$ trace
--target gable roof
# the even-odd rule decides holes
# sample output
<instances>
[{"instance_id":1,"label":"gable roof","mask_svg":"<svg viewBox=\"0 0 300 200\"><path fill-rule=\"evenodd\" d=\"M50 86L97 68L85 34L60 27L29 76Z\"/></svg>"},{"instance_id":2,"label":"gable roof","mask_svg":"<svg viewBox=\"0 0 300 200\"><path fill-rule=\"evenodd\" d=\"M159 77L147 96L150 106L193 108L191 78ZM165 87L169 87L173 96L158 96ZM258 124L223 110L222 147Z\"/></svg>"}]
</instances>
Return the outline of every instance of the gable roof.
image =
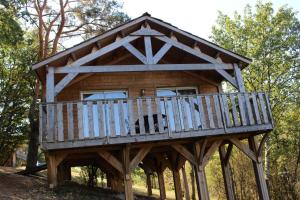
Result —
<instances>
[{"instance_id":1,"label":"gable roof","mask_svg":"<svg viewBox=\"0 0 300 200\"><path fill-rule=\"evenodd\" d=\"M123 35L127 30L128 34L139 29L141 24L145 22L151 23L151 27L154 26L157 28L161 28L178 35L179 36L187 38L194 41L194 43L200 44L217 52L235 61L235 63L241 63L242 67L244 67L251 63L251 59L233 52L225 49L209 41L202 38L180 29L172 25L157 18L151 17L151 14L146 13L139 17L122 24L99 35L82 42L70 48L57 53L33 65L31 69L36 70L44 66L49 65L54 62L65 57L67 57L75 53L83 48L96 44L107 38L118 34L121 32Z\"/></svg>"}]
</instances>

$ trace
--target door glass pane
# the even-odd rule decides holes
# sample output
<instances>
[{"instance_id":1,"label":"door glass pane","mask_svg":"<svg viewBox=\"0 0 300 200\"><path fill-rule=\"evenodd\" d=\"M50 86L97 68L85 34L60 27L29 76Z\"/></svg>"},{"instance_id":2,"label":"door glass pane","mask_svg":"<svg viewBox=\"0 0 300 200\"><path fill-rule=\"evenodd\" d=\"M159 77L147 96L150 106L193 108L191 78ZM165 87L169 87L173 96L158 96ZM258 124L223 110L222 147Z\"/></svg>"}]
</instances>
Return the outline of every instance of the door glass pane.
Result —
<instances>
[{"instance_id":1,"label":"door glass pane","mask_svg":"<svg viewBox=\"0 0 300 200\"><path fill-rule=\"evenodd\" d=\"M99 92L83 93L82 96L82 100L105 100L122 99L127 98L127 92L125 91L102 91L104 92ZM108 102L104 101L103 104L102 115L104 118L104 134L102 135L111 135L110 124L110 113L109 106ZM116 135L120 135L121 134L120 129L120 123L119 108L117 100L113 101L113 118L115 122L115 127L113 127L116 133ZM97 101L93 102L93 111L94 133L95 137L100 136L99 132L99 128L98 111L96 102ZM87 137L89 136L88 115L88 108L86 104L84 104L83 109L83 124L84 136ZM125 125L126 133L128 132L128 117L127 104L126 100L123 100L122 109L123 107L125 121Z\"/></svg>"}]
</instances>

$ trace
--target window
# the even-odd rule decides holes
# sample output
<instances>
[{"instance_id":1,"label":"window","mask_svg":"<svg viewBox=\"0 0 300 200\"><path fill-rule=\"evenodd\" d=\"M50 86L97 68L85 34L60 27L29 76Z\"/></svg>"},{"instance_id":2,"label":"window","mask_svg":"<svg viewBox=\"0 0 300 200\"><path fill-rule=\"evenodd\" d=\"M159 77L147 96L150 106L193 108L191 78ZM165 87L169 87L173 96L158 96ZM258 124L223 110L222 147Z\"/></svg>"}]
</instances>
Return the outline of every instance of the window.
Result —
<instances>
[{"instance_id":1,"label":"window","mask_svg":"<svg viewBox=\"0 0 300 200\"><path fill-rule=\"evenodd\" d=\"M86 101L91 100L106 100L119 99L123 99L128 97L128 95L127 91L94 91L90 92L82 92L81 95L81 99ZM105 117L104 129L105 134L103 135L110 135L110 129L108 126L110 123L110 118L108 117L109 109L108 104L104 104L102 112L103 112L103 116ZM83 125L84 137L88 137L89 133L88 118L88 109L86 104L84 104L83 107ZM98 114L97 104L95 102L93 105L94 133L96 137L99 136L99 126L98 119L97 121L99 115ZM120 129L118 109L118 103L114 101L113 106L114 117L115 125L115 130L117 135L120 135ZM124 113L125 119L126 124L128 124L128 115L127 104L125 100L122 106L123 106ZM128 126L125 126L126 130L128 130Z\"/></svg>"},{"instance_id":2,"label":"window","mask_svg":"<svg viewBox=\"0 0 300 200\"><path fill-rule=\"evenodd\" d=\"M199 111L198 107L196 94L198 93L197 88L195 87L179 87L177 88L160 88L156 90L157 95L158 97L177 97L176 100L176 105L175 105L178 109L180 120L181 129L183 130L184 128L183 112L183 108L184 108L187 114L188 127L191 129L193 126L192 122L191 103L196 104L195 108L196 116L195 114L197 125L198 126L200 126L200 118ZM168 99L167 103L166 101L167 107L162 100L160 103L161 109L163 114L168 116L169 125L170 125L172 131L175 131L175 119L172 102L170 98L168 98ZM185 97L183 97L188 95L196 95L194 96L192 98L192 102L189 101L189 98ZM184 98L179 98L179 96L184 96L182 97Z\"/></svg>"}]
</instances>

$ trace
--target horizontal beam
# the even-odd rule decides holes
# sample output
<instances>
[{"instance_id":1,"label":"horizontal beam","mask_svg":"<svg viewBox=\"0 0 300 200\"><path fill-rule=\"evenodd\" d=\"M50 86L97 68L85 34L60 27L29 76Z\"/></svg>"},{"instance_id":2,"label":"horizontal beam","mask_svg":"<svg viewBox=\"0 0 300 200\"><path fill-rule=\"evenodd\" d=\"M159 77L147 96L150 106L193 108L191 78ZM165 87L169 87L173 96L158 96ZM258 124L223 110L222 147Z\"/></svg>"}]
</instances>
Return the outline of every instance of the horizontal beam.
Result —
<instances>
[{"instance_id":1,"label":"horizontal beam","mask_svg":"<svg viewBox=\"0 0 300 200\"><path fill-rule=\"evenodd\" d=\"M233 67L229 64L212 64L208 63L210 64L161 64L129 65L115 65L93 66L83 66L65 67L61 67L55 68L55 73L94 73L115 72L133 72L154 71L175 71L196 70L216 70L220 69L225 70L229 70Z\"/></svg>"}]
</instances>

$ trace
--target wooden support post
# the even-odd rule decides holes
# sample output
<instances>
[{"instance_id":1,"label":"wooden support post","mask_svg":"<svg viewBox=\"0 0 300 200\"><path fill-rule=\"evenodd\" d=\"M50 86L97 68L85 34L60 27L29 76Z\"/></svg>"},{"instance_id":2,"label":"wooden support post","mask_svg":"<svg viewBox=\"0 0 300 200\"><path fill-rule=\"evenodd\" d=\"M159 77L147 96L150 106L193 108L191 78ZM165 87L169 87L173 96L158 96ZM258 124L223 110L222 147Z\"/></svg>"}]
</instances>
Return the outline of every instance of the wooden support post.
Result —
<instances>
[{"instance_id":1,"label":"wooden support post","mask_svg":"<svg viewBox=\"0 0 300 200\"><path fill-rule=\"evenodd\" d=\"M261 200L267 200L271 199L269 197L268 190L264 174L263 166L261 161L262 161L261 157L260 156L257 158L257 162L253 161L252 161L255 174L256 181L258 189L258 192ZM249 136L248 142L249 140L249 145L251 150L257 154L257 145L254 136L250 137Z\"/></svg>"},{"instance_id":2,"label":"wooden support post","mask_svg":"<svg viewBox=\"0 0 300 200\"><path fill-rule=\"evenodd\" d=\"M195 174L197 187L199 199L202 200L209 200L209 194L208 190L206 177L205 172L205 168L201 163L199 166L195 166Z\"/></svg>"},{"instance_id":3,"label":"wooden support post","mask_svg":"<svg viewBox=\"0 0 300 200\"><path fill-rule=\"evenodd\" d=\"M157 171L158 179L160 194L160 200L164 200L166 199L166 195L165 186L163 172L164 171L161 166L160 164L158 167L157 165Z\"/></svg>"},{"instance_id":4,"label":"wooden support post","mask_svg":"<svg viewBox=\"0 0 300 200\"><path fill-rule=\"evenodd\" d=\"M190 197L189 186L187 178L185 169L185 165L183 165L182 170L182 175L184 184L185 192L185 198L186 200L190 200Z\"/></svg>"},{"instance_id":5,"label":"wooden support post","mask_svg":"<svg viewBox=\"0 0 300 200\"><path fill-rule=\"evenodd\" d=\"M147 185L147 190L148 196L151 196L152 194L152 186L151 177L150 173L146 173L146 177L147 181L146 179Z\"/></svg>"},{"instance_id":6,"label":"wooden support post","mask_svg":"<svg viewBox=\"0 0 300 200\"><path fill-rule=\"evenodd\" d=\"M182 200L182 191L180 177L180 172L179 174L180 168L178 168L178 163L179 157L178 153L174 152L170 155L169 154L169 158L171 162L171 168L173 176L174 185L175 191L175 195L177 200Z\"/></svg>"},{"instance_id":7,"label":"wooden support post","mask_svg":"<svg viewBox=\"0 0 300 200\"><path fill-rule=\"evenodd\" d=\"M232 176L229 161L226 159L229 159L230 155L228 155L227 154L230 153L231 150L227 150L227 153L226 153L225 146L223 145L219 147L219 153L221 164L221 165L223 176L225 188L227 199L228 200L235 200L234 189L232 180Z\"/></svg>"},{"instance_id":8,"label":"wooden support post","mask_svg":"<svg viewBox=\"0 0 300 200\"><path fill-rule=\"evenodd\" d=\"M130 149L128 145L127 145L123 148L122 152L122 156L124 168L124 172L123 177L124 175L124 180L125 198L127 200L132 200L134 199L132 187L132 183L130 167Z\"/></svg>"},{"instance_id":9,"label":"wooden support post","mask_svg":"<svg viewBox=\"0 0 300 200\"><path fill-rule=\"evenodd\" d=\"M53 188L57 186L58 184L63 178L62 178L65 171L61 172L59 175L58 171L58 167L60 163L64 160L67 155L66 153L47 153L46 156L47 163L47 167L48 183L50 188Z\"/></svg>"},{"instance_id":10,"label":"wooden support post","mask_svg":"<svg viewBox=\"0 0 300 200\"><path fill-rule=\"evenodd\" d=\"M55 157L55 155L48 154L47 157L47 170L48 180L49 188L53 188L57 186L58 185L57 174L57 165Z\"/></svg>"},{"instance_id":11,"label":"wooden support post","mask_svg":"<svg viewBox=\"0 0 300 200\"><path fill-rule=\"evenodd\" d=\"M194 165L195 177L197 186L198 196L200 200L209 200L209 194L208 190L206 177L205 172L205 166L203 162L202 163L205 152L205 148L207 140L204 140L202 143L201 149L199 143L195 143L194 146L194 155L198 162L197 165Z\"/></svg>"},{"instance_id":12,"label":"wooden support post","mask_svg":"<svg viewBox=\"0 0 300 200\"><path fill-rule=\"evenodd\" d=\"M175 192L176 200L180 200L184 199L182 197L182 191L180 177L179 169L174 168L172 169L173 177Z\"/></svg>"},{"instance_id":13,"label":"wooden support post","mask_svg":"<svg viewBox=\"0 0 300 200\"><path fill-rule=\"evenodd\" d=\"M238 91L241 92L245 92L244 82L241 74L241 71L238 65L237 64L233 64L234 72L237 85Z\"/></svg>"}]
</instances>

